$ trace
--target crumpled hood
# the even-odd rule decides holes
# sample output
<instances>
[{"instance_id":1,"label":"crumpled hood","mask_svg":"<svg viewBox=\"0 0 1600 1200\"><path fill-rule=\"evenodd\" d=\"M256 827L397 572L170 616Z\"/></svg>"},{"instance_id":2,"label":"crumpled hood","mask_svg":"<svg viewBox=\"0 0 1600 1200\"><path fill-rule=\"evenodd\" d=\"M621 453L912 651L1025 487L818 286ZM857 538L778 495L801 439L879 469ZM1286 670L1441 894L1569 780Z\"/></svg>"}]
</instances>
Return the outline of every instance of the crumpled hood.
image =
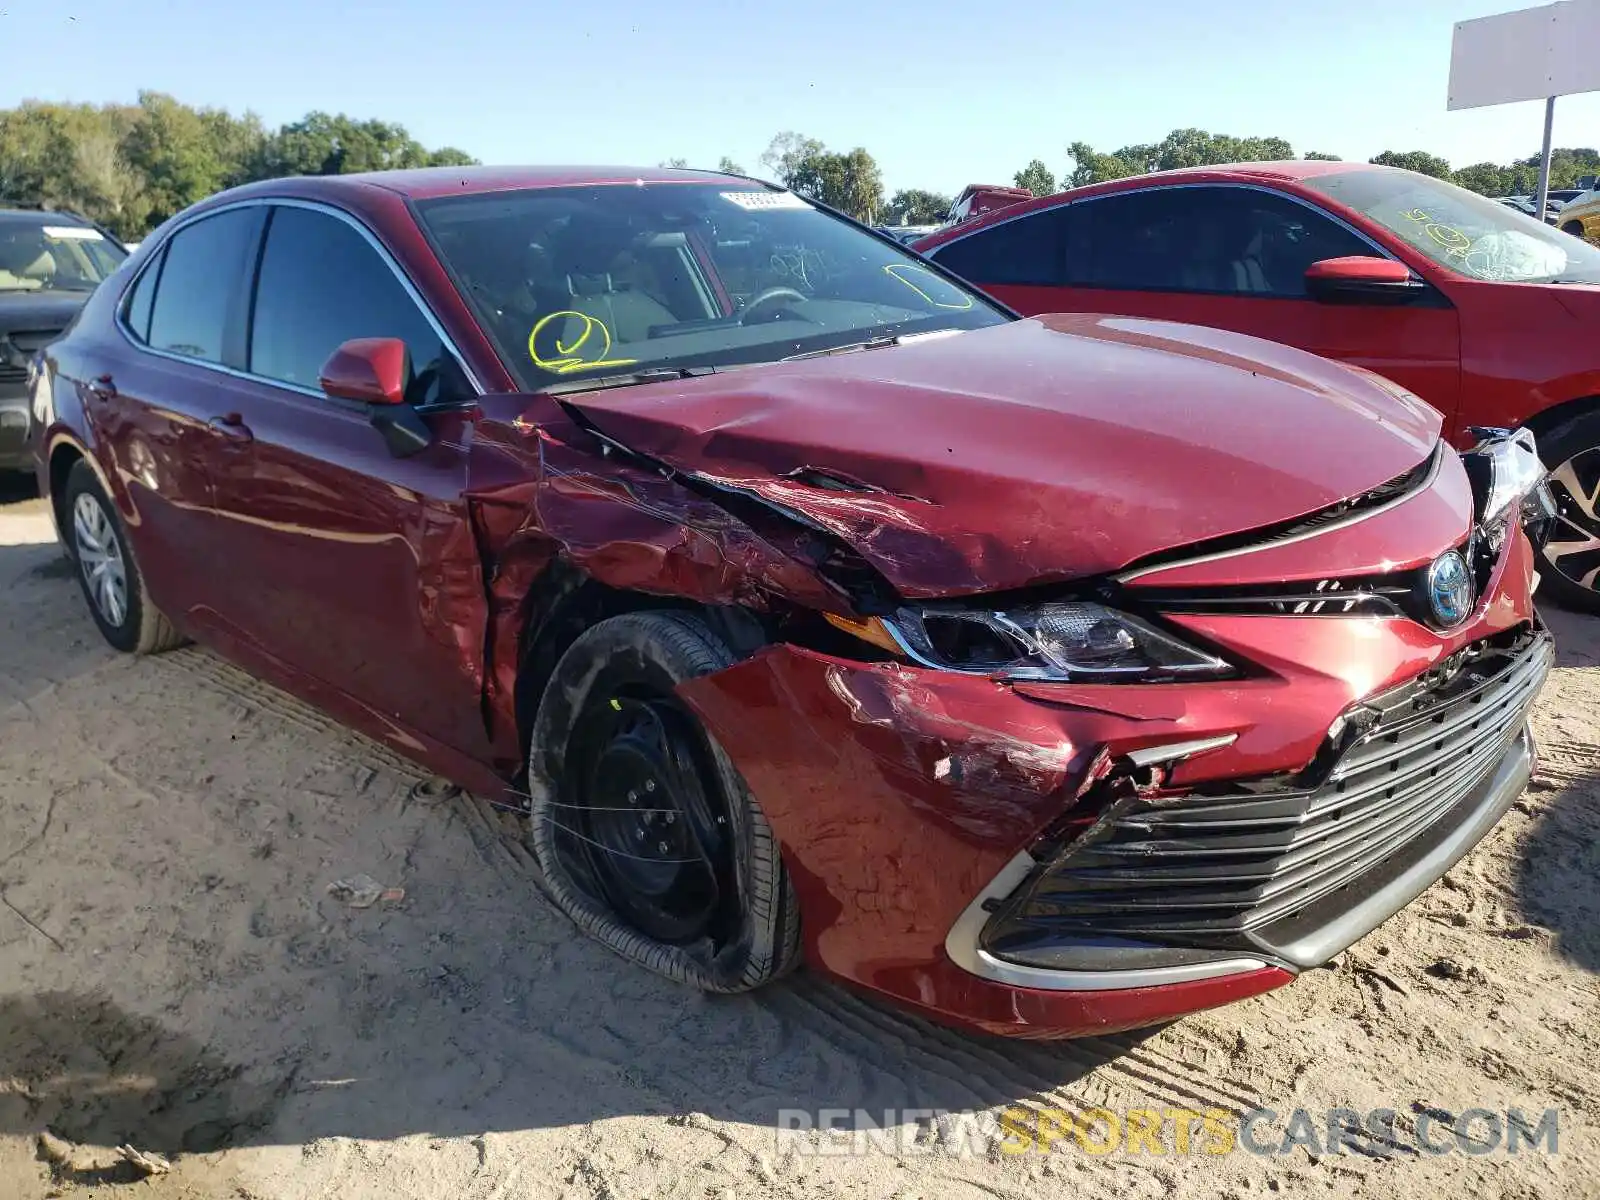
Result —
<instances>
[{"instance_id":1,"label":"crumpled hood","mask_svg":"<svg viewBox=\"0 0 1600 1200\"><path fill-rule=\"evenodd\" d=\"M1158 552L1290 520L1374 488L1420 464L1438 439L1441 415L1370 376L1289 347L1223 331L1158 321L1089 315L1052 315L892 348L566 397L601 433L671 465L758 493L845 538L904 595L923 598L1012 588L1109 572Z\"/></svg>"}]
</instances>

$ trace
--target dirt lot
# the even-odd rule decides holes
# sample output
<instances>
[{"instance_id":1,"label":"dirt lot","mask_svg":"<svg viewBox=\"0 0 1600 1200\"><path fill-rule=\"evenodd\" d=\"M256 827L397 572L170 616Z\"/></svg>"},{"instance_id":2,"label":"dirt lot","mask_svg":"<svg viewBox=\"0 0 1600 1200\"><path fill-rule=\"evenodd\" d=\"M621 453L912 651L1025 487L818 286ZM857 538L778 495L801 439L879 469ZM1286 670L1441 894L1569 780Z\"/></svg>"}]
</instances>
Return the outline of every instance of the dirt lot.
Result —
<instances>
[{"instance_id":1,"label":"dirt lot","mask_svg":"<svg viewBox=\"0 0 1600 1200\"><path fill-rule=\"evenodd\" d=\"M706 999L628 967L573 933L530 892L515 838L474 801L438 797L416 769L197 648L134 662L101 645L37 500L0 504L0 1197L183 1198L738 1198L813 1196L882 1198L1261 1196L1266 1195L1600 1197L1600 624L1549 611L1563 654L1537 719L1545 759L1533 788L1484 844L1413 907L1326 968L1275 994L1139 1035L1055 1045L982 1040L935 1028L805 976L756 999ZM1292 1109L1397 1109L1400 1151L1326 1154L1090 1153L1069 1137L1049 1153L875 1151L822 1157L776 1135L780 1109L991 1111L1016 1106L1275 1110L1284 1116L1256 1139L1279 1144ZM1559 1110L1559 1153L1419 1154L1410 1133L1429 1110ZM328 883L358 872L404 890L404 898L357 909L327 894ZM116 1157L120 1143L171 1157L172 1172L148 1179Z\"/></svg>"}]
</instances>

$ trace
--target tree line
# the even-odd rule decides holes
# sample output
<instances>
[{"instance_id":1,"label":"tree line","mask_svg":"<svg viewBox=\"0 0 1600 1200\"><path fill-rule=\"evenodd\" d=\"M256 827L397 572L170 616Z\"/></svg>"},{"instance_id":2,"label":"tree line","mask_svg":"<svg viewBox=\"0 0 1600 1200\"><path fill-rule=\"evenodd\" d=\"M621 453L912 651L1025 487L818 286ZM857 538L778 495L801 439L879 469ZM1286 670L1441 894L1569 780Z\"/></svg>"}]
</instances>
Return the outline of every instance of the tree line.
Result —
<instances>
[{"instance_id":1,"label":"tree line","mask_svg":"<svg viewBox=\"0 0 1600 1200\"><path fill-rule=\"evenodd\" d=\"M476 160L457 148L426 149L398 124L318 112L270 131L253 112L235 116L223 109L191 107L166 94L146 90L133 105L56 104L28 101L13 109L0 111L0 201L24 201L73 210L101 223L121 237L135 240L181 209L220 190L256 180L293 175L333 174L393 168L473 164Z\"/></svg>"},{"instance_id":2,"label":"tree line","mask_svg":"<svg viewBox=\"0 0 1600 1200\"><path fill-rule=\"evenodd\" d=\"M779 182L863 220L881 223L930 224L942 221L953 203L949 193L919 188L901 189L886 197L877 161L861 146L844 153L831 150L818 140L787 130L774 138L760 161ZM1226 163L1296 159L1340 161L1340 156L1316 150L1298 156L1289 140L1278 137L1238 137L1191 128L1171 131L1161 142L1127 146L1107 154L1082 141L1069 144L1064 168L1059 178L1043 159L1034 159L1013 175L1012 184L1038 195L1151 172ZM1479 162L1456 169L1443 157L1419 151L1385 151L1368 160L1372 163L1408 169L1449 181L1485 196L1528 195L1536 191L1539 168L1538 154L1506 164ZM1570 188L1583 176L1600 175L1600 151L1590 148L1565 148L1552 151L1551 188ZM721 168L743 173L724 157ZM681 159L665 165L687 165Z\"/></svg>"},{"instance_id":3,"label":"tree line","mask_svg":"<svg viewBox=\"0 0 1600 1200\"><path fill-rule=\"evenodd\" d=\"M76 210L127 238L139 238L169 216L218 190L264 178L476 163L456 147L427 149L398 124L317 111L271 130L255 114L189 106L164 93L145 91L133 105L54 104L30 101L0 113L0 201L23 201ZM835 151L816 138L785 130L774 137L759 161L769 178L864 221L880 223L933 224L942 220L952 204L949 193L910 187L886 195L880 167L864 146ZM1291 142L1279 137L1238 137L1191 128L1174 130L1158 143L1131 145L1106 154L1083 142L1070 143L1059 178L1043 159L1034 159L1013 175L1013 183L1036 195L1149 172L1230 162L1296 158ZM1478 162L1454 169L1443 157L1416 150L1380 153L1369 161L1418 171L1490 196L1532 193L1537 187L1538 155L1505 164ZM1556 149L1552 157L1551 187L1570 187L1582 176L1600 173L1600 151L1586 149ZM745 168L724 155L716 169L742 175ZM1311 150L1301 157L1338 161L1334 154ZM687 167L686 160L674 157L661 165Z\"/></svg>"}]
</instances>

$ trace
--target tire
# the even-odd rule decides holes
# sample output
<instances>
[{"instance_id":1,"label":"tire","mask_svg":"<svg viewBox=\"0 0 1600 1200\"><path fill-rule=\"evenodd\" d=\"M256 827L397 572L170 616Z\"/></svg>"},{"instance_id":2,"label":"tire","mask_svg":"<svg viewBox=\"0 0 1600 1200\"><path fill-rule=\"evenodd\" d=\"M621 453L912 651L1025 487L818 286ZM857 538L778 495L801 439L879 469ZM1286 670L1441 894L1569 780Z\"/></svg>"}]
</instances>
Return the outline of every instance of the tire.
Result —
<instances>
[{"instance_id":1,"label":"tire","mask_svg":"<svg viewBox=\"0 0 1600 1200\"><path fill-rule=\"evenodd\" d=\"M87 462L80 460L70 469L61 502L63 536L70 557L77 567L76 575L90 613L106 641L118 651L139 655L157 653L181 645L184 639L150 601L121 518Z\"/></svg>"},{"instance_id":2,"label":"tire","mask_svg":"<svg viewBox=\"0 0 1600 1200\"><path fill-rule=\"evenodd\" d=\"M1560 513L1539 556L1540 591L1565 608L1582 613L1600 613L1600 549L1585 549L1584 545L1600 535L1600 431L1600 409L1590 409L1536 436L1542 460L1551 473L1550 487Z\"/></svg>"},{"instance_id":3,"label":"tire","mask_svg":"<svg viewBox=\"0 0 1600 1200\"><path fill-rule=\"evenodd\" d=\"M1576 237L1583 238L1585 234L1585 227L1581 222L1575 221L1569 221L1561 227L1563 232Z\"/></svg>"},{"instance_id":4,"label":"tire","mask_svg":"<svg viewBox=\"0 0 1600 1200\"><path fill-rule=\"evenodd\" d=\"M733 665L736 655L703 621L682 612L647 611L615 616L585 631L558 662L535 715L529 753L530 845L550 900L576 924L616 953L668 978L714 993L744 993L792 971L800 960L799 909L774 836L755 800L725 754L675 695L677 684Z\"/></svg>"}]
</instances>

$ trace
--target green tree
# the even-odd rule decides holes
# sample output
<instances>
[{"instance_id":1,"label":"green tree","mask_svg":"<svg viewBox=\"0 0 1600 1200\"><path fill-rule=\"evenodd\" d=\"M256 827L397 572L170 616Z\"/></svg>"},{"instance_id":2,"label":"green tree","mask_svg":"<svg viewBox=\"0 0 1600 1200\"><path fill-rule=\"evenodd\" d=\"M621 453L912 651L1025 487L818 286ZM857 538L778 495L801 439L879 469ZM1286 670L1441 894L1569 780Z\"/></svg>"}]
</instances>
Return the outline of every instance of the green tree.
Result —
<instances>
[{"instance_id":1,"label":"green tree","mask_svg":"<svg viewBox=\"0 0 1600 1200\"><path fill-rule=\"evenodd\" d=\"M1043 161L1034 158L1023 170L1016 173L1014 180L1016 186L1027 189L1036 197L1054 194L1056 190L1056 180Z\"/></svg>"},{"instance_id":2,"label":"green tree","mask_svg":"<svg viewBox=\"0 0 1600 1200\"><path fill-rule=\"evenodd\" d=\"M886 209L886 219L908 225L933 224L943 220L948 213L953 200L947 195L922 189L903 189L896 192L888 202Z\"/></svg>"},{"instance_id":3,"label":"green tree","mask_svg":"<svg viewBox=\"0 0 1600 1200\"><path fill-rule=\"evenodd\" d=\"M1097 152L1088 143L1076 142L1070 145L1068 153L1073 165L1066 175L1066 181L1071 188L1127 177L1141 172L1141 168L1114 155Z\"/></svg>"},{"instance_id":4,"label":"green tree","mask_svg":"<svg viewBox=\"0 0 1600 1200\"><path fill-rule=\"evenodd\" d=\"M865 148L857 147L842 155L824 150L813 153L792 167L787 185L797 192L828 205L864 222L871 222L885 204L880 168Z\"/></svg>"},{"instance_id":5,"label":"green tree","mask_svg":"<svg viewBox=\"0 0 1600 1200\"><path fill-rule=\"evenodd\" d=\"M257 177L342 174L433 166L468 165L476 161L453 147L431 152L410 136L403 126L376 120L357 120L343 114L333 115L318 111L284 127L265 141Z\"/></svg>"},{"instance_id":6,"label":"green tree","mask_svg":"<svg viewBox=\"0 0 1600 1200\"><path fill-rule=\"evenodd\" d=\"M1481 162L1461 168L1453 172L1451 178L1457 185L1486 196L1495 197L1512 194L1514 172L1502 166L1489 162Z\"/></svg>"},{"instance_id":7,"label":"green tree","mask_svg":"<svg viewBox=\"0 0 1600 1200\"><path fill-rule=\"evenodd\" d=\"M674 169L688 168L688 160L685 158L678 157L661 161L658 165L663 168Z\"/></svg>"},{"instance_id":8,"label":"green tree","mask_svg":"<svg viewBox=\"0 0 1600 1200\"><path fill-rule=\"evenodd\" d=\"M821 141L790 131L785 131L774 136L760 160L784 186L793 188L800 173L808 169L813 160L826 153L826 148Z\"/></svg>"},{"instance_id":9,"label":"green tree","mask_svg":"<svg viewBox=\"0 0 1600 1200\"><path fill-rule=\"evenodd\" d=\"M1316 161L1332 161L1334 162L1343 161L1340 156L1323 152L1315 151L1308 151L1304 156L1305 160Z\"/></svg>"},{"instance_id":10,"label":"green tree","mask_svg":"<svg viewBox=\"0 0 1600 1200\"><path fill-rule=\"evenodd\" d=\"M1369 163L1409 170L1441 179L1450 180L1452 173L1448 161L1443 158L1420 150L1403 152L1386 151L1370 159Z\"/></svg>"},{"instance_id":11,"label":"green tree","mask_svg":"<svg viewBox=\"0 0 1600 1200\"><path fill-rule=\"evenodd\" d=\"M748 174L742 165L738 164L728 156L724 155L719 161L717 170L723 173L742 176Z\"/></svg>"}]
</instances>

